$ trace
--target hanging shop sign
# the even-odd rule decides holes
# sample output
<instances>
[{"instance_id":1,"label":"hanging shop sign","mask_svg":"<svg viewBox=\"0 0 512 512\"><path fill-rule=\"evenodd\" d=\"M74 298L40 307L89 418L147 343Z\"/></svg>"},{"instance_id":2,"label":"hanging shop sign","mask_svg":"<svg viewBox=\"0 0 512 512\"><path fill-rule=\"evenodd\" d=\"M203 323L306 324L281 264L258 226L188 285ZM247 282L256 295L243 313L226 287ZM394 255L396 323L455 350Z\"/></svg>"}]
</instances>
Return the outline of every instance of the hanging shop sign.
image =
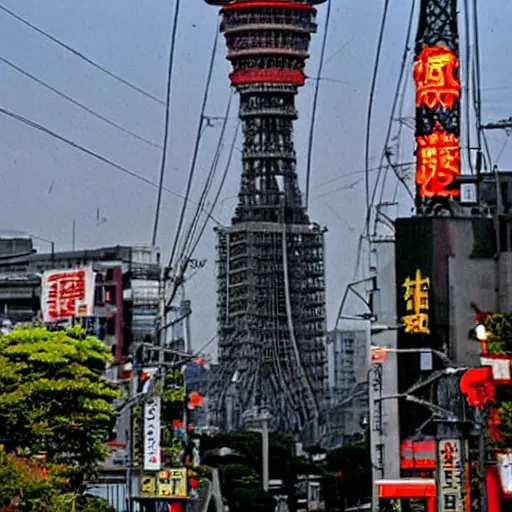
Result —
<instances>
[{"instance_id":1,"label":"hanging shop sign","mask_svg":"<svg viewBox=\"0 0 512 512\"><path fill-rule=\"evenodd\" d=\"M143 436L144 456L144 470L149 471L159 471L161 468L160 441L160 430L161 426L160 422L161 408L161 400L159 396L154 396L144 404L144 432Z\"/></svg>"},{"instance_id":2,"label":"hanging shop sign","mask_svg":"<svg viewBox=\"0 0 512 512\"><path fill-rule=\"evenodd\" d=\"M55 270L44 272L42 280L41 301L41 307L44 322L51 323L68 318L93 316L94 310L95 274L91 267L69 270Z\"/></svg>"},{"instance_id":3,"label":"hanging shop sign","mask_svg":"<svg viewBox=\"0 0 512 512\"><path fill-rule=\"evenodd\" d=\"M405 325L405 332L413 334L418 333L430 334L429 323L429 300L430 278L422 276L421 271L417 268L414 279L407 277L402 285L404 289L403 297L405 301L406 309L407 314L402 319Z\"/></svg>"},{"instance_id":4,"label":"hanging shop sign","mask_svg":"<svg viewBox=\"0 0 512 512\"><path fill-rule=\"evenodd\" d=\"M188 498L188 485L187 468L164 468L156 474L144 474L141 479L141 496L151 498L184 499Z\"/></svg>"},{"instance_id":5,"label":"hanging shop sign","mask_svg":"<svg viewBox=\"0 0 512 512\"><path fill-rule=\"evenodd\" d=\"M462 442L458 439L446 439L438 441L438 468L439 494L439 512L465 512L465 498L464 459L462 451Z\"/></svg>"}]
</instances>

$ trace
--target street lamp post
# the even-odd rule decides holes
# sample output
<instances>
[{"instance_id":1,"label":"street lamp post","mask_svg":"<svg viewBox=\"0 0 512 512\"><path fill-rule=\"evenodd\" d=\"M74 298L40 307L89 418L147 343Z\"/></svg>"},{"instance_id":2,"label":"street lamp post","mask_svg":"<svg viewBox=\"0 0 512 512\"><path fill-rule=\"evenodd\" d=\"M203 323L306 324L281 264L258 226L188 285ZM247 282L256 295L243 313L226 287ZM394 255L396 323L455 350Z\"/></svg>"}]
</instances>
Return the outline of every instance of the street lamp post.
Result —
<instances>
[{"instance_id":1,"label":"street lamp post","mask_svg":"<svg viewBox=\"0 0 512 512\"><path fill-rule=\"evenodd\" d=\"M253 427L248 429L248 430L261 433L262 441L262 486L264 491L268 492L269 488L269 441L268 418L268 414L263 414L257 418L257 421L262 423L260 427Z\"/></svg>"},{"instance_id":2,"label":"street lamp post","mask_svg":"<svg viewBox=\"0 0 512 512\"><path fill-rule=\"evenodd\" d=\"M50 244L51 248L51 254L52 268L55 268L55 242L51 240L41 237L31 234L29 236L34 239L45 242Z\"/></svg>"}]
</instances>

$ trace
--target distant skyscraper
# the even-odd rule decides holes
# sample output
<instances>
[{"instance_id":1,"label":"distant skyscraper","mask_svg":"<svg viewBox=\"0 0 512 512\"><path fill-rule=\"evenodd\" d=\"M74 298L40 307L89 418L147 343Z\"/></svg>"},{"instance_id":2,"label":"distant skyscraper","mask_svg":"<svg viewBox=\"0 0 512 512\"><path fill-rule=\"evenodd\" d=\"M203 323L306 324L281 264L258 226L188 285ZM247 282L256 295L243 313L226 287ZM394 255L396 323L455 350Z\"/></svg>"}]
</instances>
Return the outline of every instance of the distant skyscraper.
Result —
<instances>
[{"instance_id":1,"label":"distant skyscraper","mask_svg":"<svg viewBox=\"0 0 512 512\"><path fill-rule=\"evenodd\" d=\"M293 141L293 122L297 117L294 101L298 88L305 83L304 69L311 35L316 29L314 5L325 0L205 0L210 4L222 6L222 31L225 35L229 59L232 64L231 82L240 94L240 115L244 136L241 184L238 203L231 227L218 229L218 286L219 364L217 419L221 425L235 428L243 424L244 418L265 411L271 414L270 428L287 432L302 432L314 437L326 391L324 265L324 230L309 220L297 182L296 157Z\"/></svg>"}]
</instances>

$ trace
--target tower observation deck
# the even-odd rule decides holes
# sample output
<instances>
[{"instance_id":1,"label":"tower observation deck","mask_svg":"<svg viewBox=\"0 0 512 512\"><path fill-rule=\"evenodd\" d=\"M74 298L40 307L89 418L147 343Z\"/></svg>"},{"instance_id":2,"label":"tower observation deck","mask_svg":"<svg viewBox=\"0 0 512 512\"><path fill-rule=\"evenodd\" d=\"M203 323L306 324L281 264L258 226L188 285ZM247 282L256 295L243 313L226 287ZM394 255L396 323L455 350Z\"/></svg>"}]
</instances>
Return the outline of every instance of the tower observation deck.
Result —
<instances>
[{"instance_id":1,"label":"tower observation deck","mask_svg":"<svg viewBox=\"0 0 512 512\"><path fill-rule=\"evenodd\" d=\"M326 384L325 335L324 230L309 220L297 182L296 157L293 141L293 121L297 119L294 96L305 81L304 69L311 36L316 30L314 5L325 0L205 0L208 4L221 6L221 30L225 36L228 51L227 56L232 65L230 80L240 95L240 117L244 134L241 181L238 204L230 227L218 228L218 279L219 373L217 384L216 420L223 428L237 428L250 416L264 411L271 416L270 427L280 431L302 434L311 440L320 422Z\"/></svg>"}]
</instances>

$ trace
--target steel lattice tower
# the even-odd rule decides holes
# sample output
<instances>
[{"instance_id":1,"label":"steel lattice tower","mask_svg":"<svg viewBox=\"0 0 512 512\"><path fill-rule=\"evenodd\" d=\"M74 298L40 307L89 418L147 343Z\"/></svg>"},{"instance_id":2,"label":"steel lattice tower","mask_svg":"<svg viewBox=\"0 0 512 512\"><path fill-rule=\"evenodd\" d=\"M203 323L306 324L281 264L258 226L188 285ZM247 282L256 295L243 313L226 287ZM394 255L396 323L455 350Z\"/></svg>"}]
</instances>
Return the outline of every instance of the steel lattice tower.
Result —
<instances>
[{"instance_id":1,"label":"steel lattice tower","mask_svg":"<svg viewBox=\"0 0 512 512\"><path fill-rule=\"evenodd\" d=\"M457 0L422 0L416 43L416 58L414 70L414 77L416 85L416 153L417 163L416 174L417 196L417 210L420 215L429 215L453 212L451 201L459 197L460 153L459 145L460 125L460 90L457 9Z\"/></svg>"},{"instance_id":2,"label":"steel lattice tower","mask_svg":"<svg viewBox=\"0 0 512 512\"><path fill-rule=\"evenodd\" d=\"M311 35L316 29L314 5L325 0L205 0L210 4L221 6L221 30L226 38L229 60L234 68L229 79L240 95L240 115L244 136L241 184L238 203L231 227L218 229L218 289L219 363L217 421L226 428L240 427L246 418L263 411L271 414L270 427L278 431L312 433L320 418L326 387L324 248L324 230L309 221L297 181L296 158L293 141L293 122L297 117L295 94L305 81L304 69Z\"/></svg>"}]
</instances>

